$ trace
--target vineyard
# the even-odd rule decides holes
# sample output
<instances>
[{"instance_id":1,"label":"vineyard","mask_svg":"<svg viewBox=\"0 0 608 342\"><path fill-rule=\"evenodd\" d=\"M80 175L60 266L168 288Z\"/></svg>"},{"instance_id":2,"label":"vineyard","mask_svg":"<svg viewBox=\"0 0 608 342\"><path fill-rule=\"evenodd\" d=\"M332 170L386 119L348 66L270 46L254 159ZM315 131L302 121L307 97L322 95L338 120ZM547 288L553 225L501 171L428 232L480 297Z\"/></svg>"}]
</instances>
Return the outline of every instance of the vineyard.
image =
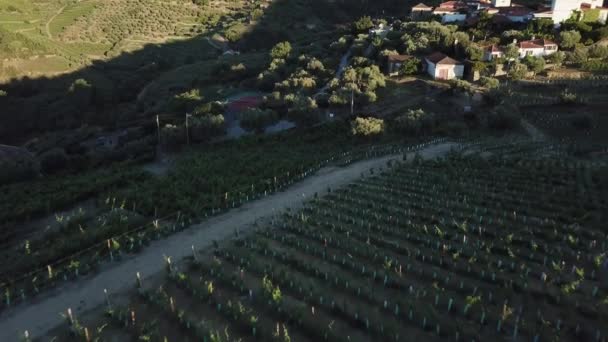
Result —
<instances>
[{"instance_id":1,"label":"vineyard","mask_svg":"<svg viewBox=\"0 0 608 342\"><path fill-rule=\"evenodd\" d=\"M244 340L287 341L293 340L366 341L424 340L487 341L495 339L522 341L607 341L606 323L608 316L608 267L605 222L608 209L608 181L605 168L564 158L538 157L538 149L493 144L490 149L511 151L511 158L480 159L477 153L468 156L455 152L441 160L390 163L386 168L368 170L366 178L341 189L328 189L303 206L259 223L254 234L240 237L237 230L232 241L215 245L214 250L193 251L191 258L176 264L166 257L167 277L160 283L147 284L133 274L135 291L126 306L107 296L105 315L81 318L66 310L66 327L55 332L61 341L77 335L83 340L210 341Z\"/></svg>"},{"instance_id":2,"label":"vineyard","mask_svg":"<svg viewBox=\"0 0 608 342\"><path fill-rule=\"evenodd\" d=\"M0 268L0 289L4 297L0 309L10 308L62 283L93 274L107 261L116 261L139 252L151 243L183 230L196 223L286 188L324 166L330 165L339 166L375 156L398 153L405 147L399 144L349 146L345 139L339 145L336 139L318 139L332 132L331 127L295 138L289 134L280 134L263 138L244 139L210 147L204 150L194 150L176 162L174 170L165 177L150 177L132 165L76 177L67 185L61 178L48 182L36 182L24 188L19 185L0 188L1 197L19 199L0 213L5 221L2 238L2 258L7 261ZM95 208L88 210L76 210L73 214L55 215L56 228L42 234L35 232L30 236L20 237L19 223L88 198L95 199Z\"/></svg>"}]
</instances>

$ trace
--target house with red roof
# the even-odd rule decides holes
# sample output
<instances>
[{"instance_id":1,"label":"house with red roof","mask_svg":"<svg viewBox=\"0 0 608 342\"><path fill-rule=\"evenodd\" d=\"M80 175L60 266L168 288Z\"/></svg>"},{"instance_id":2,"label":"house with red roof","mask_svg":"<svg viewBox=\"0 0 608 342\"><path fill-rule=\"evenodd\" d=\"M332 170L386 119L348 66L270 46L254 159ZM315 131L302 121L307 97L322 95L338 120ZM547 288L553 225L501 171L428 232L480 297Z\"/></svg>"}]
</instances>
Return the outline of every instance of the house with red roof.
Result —
<instances>
[{"instance_id":1,"label":"house with red roof","mask_svg":"<svg viewBox=\"0 0 608 342\"><path fill-rule=\"evenodd\" d=\"M495 59L504 57L504 49L498 45L492 44L484 49L484 56L483 60L486 61L491 61Z\"/></svg>"},{"instance_id":2,"label":"house with red roof","mask_svg":"<svg viewBox=\"0 0 608 342\"><path fill-rule=\"evenodd\" d=\"M440 52L436 52L426 57L425 58L425 64L427 73L435 79L448 80L456 78L462 78L464 74L464 63L454 59Z\"/></svg>"},{"instance_id":3,"label":"house with red roof","mask_svg":"<svg viewBox=\"0 0 608 342\"><path fill-rule=\"evenodd\" d=\"M550 55L558 51L558 45L554 42L544 39L535 39L519 42L517 45L519 49L519 54L520 58L524 58L527 56L542 57Z\"/></svg>"}]
</instances>

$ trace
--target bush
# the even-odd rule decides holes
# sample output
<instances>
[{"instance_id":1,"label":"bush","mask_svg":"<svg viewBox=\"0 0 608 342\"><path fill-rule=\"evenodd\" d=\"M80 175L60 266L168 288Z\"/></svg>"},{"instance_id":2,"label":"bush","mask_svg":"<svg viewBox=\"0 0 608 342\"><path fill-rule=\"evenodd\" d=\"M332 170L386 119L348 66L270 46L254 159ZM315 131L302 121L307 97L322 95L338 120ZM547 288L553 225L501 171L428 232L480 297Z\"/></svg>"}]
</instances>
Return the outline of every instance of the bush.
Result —
<instances>
[{"instance_id":1,"label":"bush","mask_svg":"<svg viewBox=\"0 0 608 342\"><path fill-rule=\"evenodd\" d=\"M481 85L489 89L493 89L498 87L499 85L499 80L495 78L491 77L482 76L480 79L480 81Z\"/></svg>"},{"instance_id":2,"label":"bush","mask_svg":"<svg viewBox=\"0 0 608 342\"><path fill-rule=\"evenodd\" d=\"M293 101L292 106L289 110L288 114L288 118L293 121L301 125L308 126L312 125L320 121L320 114L318 108L317 102L313 99L309 97L296 96Z\"/></svg>"},{"instance_id":3,"label":"bush","mask_svg":"<svg viewBox=\"0 0 608 342\"><path fill-rule=\"evenodd\" d=\"M206 115L199 117L195 117L191 118L190 128L190 132L191 136L194 141L207 141L214 137L223 135L225 132L225 122L223 114L212 114L210 115Z\"/></svg>"},{"instance_id":4,"label":"bush","mask_svg":"<svg viewBox=\"0 0 608 342\"><path fill-rule=\"evenodd\" d=\"M281 42L275 45L272 49L270 53L271 58L274 59L284 59L288 58L291 52L292 48L290 43L286 41L285 42Z\"/></svg>"},{"instance_id":5,"label":"bush","mask_svg":"<svg viewBox=\"0 0 608 342\"><path fill-rule=\"evenodd\" d=\"M384 132L385 125L384 124L384 120L376 118L370 117L358 117L351 122L351 134L358 136L362 136L366 137L380 134Z\"/></svg>"},{"instance_id":6,"label":"bush","mask_svg":"<svg viewBox=\"0 0 608 342\"><path fill-rule=\"evenodd\" d=\"M560 93L560 99L561 103L566 104L574 104L578 102L578 97L576 93L570 92L566 89Z\"/></svg>"},{"instance_id":7,"label":"bush","mask_svg":"<svg viewBox=\"0 0 608 342\"><path fill-rule=\"evenodd\" d=\"M374 25L370 17L368 16L364 16L354 22L353 27L356 32L366 32L370 29L374 27Z\"/></svg>"},{"instance_id":8,"label":"bush","mask_svg":"<svg viewBox=\"0 0 608 342\"><path fill-rule=\"evenodd\" d=\"M395 118L393 122L393 129L398 132L406 134L411 134L413 135L423 133L430 133L436 125L436 119L434 113L428 113L420 109L415 110L410 109L406 113Z\"/></svg>"}]
</instances>

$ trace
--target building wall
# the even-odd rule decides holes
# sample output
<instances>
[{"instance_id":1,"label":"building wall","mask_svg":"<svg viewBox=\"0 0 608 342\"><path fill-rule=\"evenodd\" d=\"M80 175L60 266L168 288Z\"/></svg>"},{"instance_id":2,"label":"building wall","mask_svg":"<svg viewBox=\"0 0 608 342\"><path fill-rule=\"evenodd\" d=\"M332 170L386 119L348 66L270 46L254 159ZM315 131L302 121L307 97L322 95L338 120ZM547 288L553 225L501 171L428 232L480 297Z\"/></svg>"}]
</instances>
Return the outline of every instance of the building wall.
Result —
<instances>
[{"instance_id":1,"label":"building wall","mask_svg":"<svg viewBox=\"0 0 608 342\"><path fill-rule=\"evenodd\" d=\"M519 52L520 58L525 58L528 54L530 52L532 56L536 57L540 57L544 56L544 48L540 48L536 49L519 49Z\"/></svg>"},{"instance_id":2,"label":"building wall","mask_svg":"<svg viewBox=\"0 0 608 342\"><path fill-rule=\"evenodd\" d=\"M427 69L427 73L434 78L436 77L435 74L436 65L432 63L427 60L426 59Z\"/></svg>"},{"instance_id":3,"label":"building wall","mask_svg":"<svg viewBox=\"0 0 608 342\"><path fill-rule=\"evenodd\" d=\"M526 16L507 16L508 19L513 22L529 22L527 21L531 20L532 16L524 15Z\"/></svg>"},{"instance_id":4,"label":"building wall","mask_svg":"<svg viewBox=\"0 0 608 342\"><path fill-rule=\"evenodd\" d=\"M465 21L467 17L467 15L465 14L446 14L442 16L442 23L456 22Z\"/></svg>"},{"instance_id":5,"label":"building wall","mask_svg":"<svg viewBox=\"0 0 608 342\"><path fill-rule=\"evenodd\" d=\"M564 21L570 18L574 10L579 10L582 3L587 3L591 5L591 8L601 7L603 4L603 0L552 0L552 4L553 20L556 24Z\"/></svg>"},{"instance_id":6,"label":"building wall","mask_svg":"<svg viewBox=\"0 0 608 342\"><path fill-rule=\"evenodd\" d=\"M492 0L492 6L495 7L507 7L511 6L511 0Z\"/></svg>"},{"instance_id":7,"label":"building wall","mask_svg":"<svg viewBox=\"0 0 608 342\"><path fill-rule=\"evenodd\" d=\"M464 73L464 65L439 65L437 66L433 65L432 72L429 64L429 74L435 79L440 79L442 72L446 72L447 76L446 80L450 80L456 78L462 78Z\"/></svg>"},{"instance_id":8,"label":"building wall","mask_svg":"<svg viewBox=\"0 0 608 342\"><path fill-rule=\"evenodd\" d=\"M484 61L491 61L497 58L499 58L503 57L504 54L501 52L490 52L486 51L485 53L484 51Z\"/></svg>"}]
</instances>

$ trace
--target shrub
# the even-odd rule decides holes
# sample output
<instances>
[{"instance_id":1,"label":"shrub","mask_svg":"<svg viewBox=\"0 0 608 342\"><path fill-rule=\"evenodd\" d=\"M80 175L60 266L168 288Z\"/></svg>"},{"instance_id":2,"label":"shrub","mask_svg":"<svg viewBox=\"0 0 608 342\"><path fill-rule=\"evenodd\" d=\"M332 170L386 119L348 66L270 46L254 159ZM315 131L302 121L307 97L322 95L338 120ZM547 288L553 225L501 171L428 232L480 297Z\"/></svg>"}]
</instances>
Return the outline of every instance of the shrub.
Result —
<instances>
[{"instance_id":1,"label":"shrub","mask_svg":"<svg viewBox=\"0 0 608 342\"><path fill-rule=\"evenodd\" d=\"M290 43L286 41L285 42L281 42L275 45L271 50L270 55L272 59L284 59L288 58L291 52L292 48Z\"/></svg>"},{"instance_id":2,"label":"shrub","mask_svg":"<svg viewBox=\"0 0 608 342\"><path fill-rule=\"evenodd\" d=\"M574 48L581 40L581 35L578 31L574 30L569 30L571 31L564 31L560 32L560 43L563 48Z\"/></svg>"},{"instance_id":3,"label":"shrub","mask_svg":"<svg viewBox=\"0 0 608 342\"><path fill-rule=\"evenodd\" d=\"M366 32L370 29L374 27L374 25L370 17L368 16L364 16L354 22L353 27L356 32Z\"/></svg>"},{"instance_id":4,"label":"shrub","mask_svg":"<svg viewBox=\"0 0 608 342\"><path fill-rule=\"evenodd\" d=\"M499 85L499 80L495 78L491 77L482 76L480 79L480 81L481 85L489 89L497 88Z\"/></svg>"},{"instance_id":5,"label":"shrub","mask_svg":"<svg viewBox=\"0 0 608 342\"><path fill-rule=\"evenodd\" d=\"M395 118L393 122L393 129L401 133L412 134L428 133L432 131L436 124L436 119L434 113L428 113L420 109L413 110L411 109L406 112L406 113Z\"/></svg>"},{"instance_id":6,"label":"shrub","mask_svg":"<svg viewBox=\"0 0 608 342\"><path fill-rule=\"evenodd\" d=\"M195 141L206 141L213 137L219 136L225 134L225 125L224 116L220 114L211 115L207 115L196 117L191 118L190 130L192 139Z\"/></svg>"},{"instance_id":7,"label":"shrub","mask_svg":"<svg viewBox=\"0 0 608 342\"><path fill-rule=\"evenodd\" d=\"M570 92L569 93L568 89L566 89L560 93L560 99L561 103L566 104L573 104L578 102L578 97L576 93Z\"/></svg>"},{"instance_id":8,"label":"shrub","mask_svg":"<svg viewBox=\"0 0 608 342\"><path fill-rule=\"evenodd\" d=\"M358 117L351 122L351 134L358 136L371 136L380 134L384 132L385 125L384 124L384 120L376 118L370 117Z\"/></svg>"}]
</instances>

